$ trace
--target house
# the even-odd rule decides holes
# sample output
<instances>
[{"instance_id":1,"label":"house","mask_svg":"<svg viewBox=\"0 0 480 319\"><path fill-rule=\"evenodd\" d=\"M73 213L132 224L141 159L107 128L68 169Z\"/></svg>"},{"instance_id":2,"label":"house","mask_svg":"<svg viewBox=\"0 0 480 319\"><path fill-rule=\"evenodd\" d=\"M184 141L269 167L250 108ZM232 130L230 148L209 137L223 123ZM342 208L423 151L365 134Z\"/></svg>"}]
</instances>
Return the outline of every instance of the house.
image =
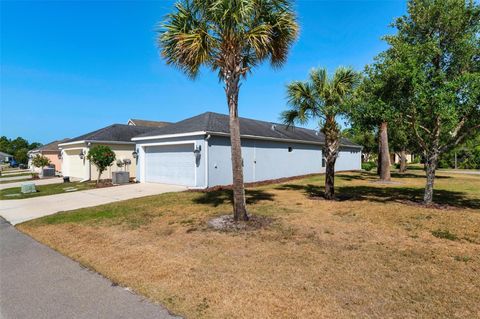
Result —
<instances>
[{"instance_id":1,"label":"house","mask_svg":"<svg viewBox=\"0 0 480 319\"><path fill-rule=\"evenodd\" d=\"M0 152L0 163L8 163L13 159L13 155L3 152Z\"/></svg>"},{"instance_id":2,"label":"house","mask_svg":"<svg viewBox=\"0 0 480 319\"><path fill-rule=\"evenodd\" d=\"M401 162L400 154L395 152L396 153L390 153L390 162L393 164L397 164ZM406 163L412 163L414 160L414 155L410 153L407 152L405 155Z\"/></svg>"},{"instance_id":3,"label":"house","mask_svg":"<svg viewBox=\"0 0 480 319\"><path fill-rule=\"evenodd\" d=\"M54 165L56 171L61 173L61 162L62 164L59 147L58 145L67 141L67 138L60 140L54 141L35 149L29 151L28 153L29 157L28 166L32 171L40 173L41 168L37 168L32 165L32 158L38 154L42 155L46 157L50 160L51 164Z\"/></svg>"},{"instance_id":4,"label":"house","mask_svg":"<svg viewBox=\"0 0 480 319\"><path fill-rule=\"evenodd\" d=\"M127 123L129 125L138 126L157 127L163 127L167 125L171 124L171 122L159 121L144 120L136 119L129 119Z\"/></svg>"},{"instance_id":5,"label":"house","mask_svg":"<svg viewBox=\"0 0 480 319\"><path fill-rule=\"evenodd\" d=\"M155 127L119 124L114 124L100 129L71 139L58 145L61 150L62 166L62 174L73 179L84 180L97 180L98 172L95 166L91 164L86 155L91 147L99 144L108 146L115 152L117 160L129 163L121 167L115 163L103 173L102 178L110 179L113 171L130 171L130 177L135 177L136 171L136 160L133 154L135 147L135 142L131 141L132 137L147 133L159 128Z\"/></svg>"},{"instance_id":6,"label":"house","mask_svg":"<svg viewBox=\"0 0 480 319\"><path fill-rule=\"evenodd\" d=\"M202 188L232 184L231 156L229 132L229 115L208 112L164 127L153 130L132 138L136 145L136 151L138 155L137 178L140 182L148 182L184 185L194 188ZM284 125L244 118L240 118L242 153L244 165L244 181L248 183L316 173L325 172L325 162L322 157L322 149L324 145L324 136L320 132L302 128L288 128ZM345 139L342 139L340 153L336 163L336 171L357 170L361 169L361 147Z\"/></svg>"}]
</instances>

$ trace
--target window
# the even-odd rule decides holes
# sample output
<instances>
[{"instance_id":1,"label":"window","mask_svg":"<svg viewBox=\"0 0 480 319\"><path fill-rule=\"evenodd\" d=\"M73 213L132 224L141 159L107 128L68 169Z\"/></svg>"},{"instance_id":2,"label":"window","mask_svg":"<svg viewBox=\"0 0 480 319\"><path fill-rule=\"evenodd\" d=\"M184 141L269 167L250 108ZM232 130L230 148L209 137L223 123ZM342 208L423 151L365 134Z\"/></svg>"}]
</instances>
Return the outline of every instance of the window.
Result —
<instances>
[{"instance_id":1,"label":"window","mask_svg":"<svg viewBox=\"0 0 480 319\"><path fill-rule=\"evenodd\" d=\"M288 147L288 152L292 152L293 150L293 148L292 147Z\"/></svg>"},{"instance_id":2,"label":"window","mask_svg":"<svg viewBox=\"0 0 480 319\"><path fill-rule=\"evenodd\" d=\"M322 167L326 167L326 162L325 157L322 157Z\"/></svg>"}]
</instances>

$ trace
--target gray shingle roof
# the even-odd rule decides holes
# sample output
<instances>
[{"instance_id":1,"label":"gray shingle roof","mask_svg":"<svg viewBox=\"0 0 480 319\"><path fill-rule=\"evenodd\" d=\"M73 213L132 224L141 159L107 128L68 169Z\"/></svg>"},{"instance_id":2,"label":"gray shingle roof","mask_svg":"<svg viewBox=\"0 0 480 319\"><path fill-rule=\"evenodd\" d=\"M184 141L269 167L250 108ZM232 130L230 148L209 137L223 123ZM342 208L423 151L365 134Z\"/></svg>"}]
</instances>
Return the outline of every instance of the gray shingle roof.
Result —
<instances>
[{"instance_id":1,"label":"gray shingle roof","mask_svg":"<svg viewBox=\"0 0 480 319\"><path fill-rule=\"evenodd\" d=\"M70 140L67 138L64 139L60 140L57 140L30 151L29 152L29 153L44 152L52 152L59 151L59 149L58 145L66 142Z\"/></svg>"},{"instance_id":2,"label":"gray shingle roof","mask_svg":"<svg viewBox=\"0 0 480 319\"><path fill-rule=\"evenodd\" d=\"M159 121L155 121L136 119L131 119L130 118L129 123L132 123L132 125L140 126L155 127L157 128L166 126L167 125L172 124L171 122Z\"/></svg>"},{"instance_id":3,"label":"gray shingle roof","mask_svg":"<svg viewBox=\"0 0 480 319\"><path fill-rule=\"evenodd\" d=\"M246 136L251 136L272 138L279 139L304 141L319 143L324 143L324 135L318 131L297 127L288 127L282 124L268 122L245 118L240 118L240 127L241 135ZM213 134L218 133L229 134L229 115L221 114L211 112L207 112L170 125L147 132L136 137L136 138L196 132L207 132ZM341 144L347 146L351 146L360 147L346 139L342 139Z\"/></svg>"},{"instance_id":4,"label":"gray shingle roof","mask_svg":"<svg viewBox=\"0 0 480 319\"><path fill-rule=\"evenodd\" d=\"M157 127L151 127L131 125L121 124L114 124L95 131L70 139L66 143L76 142L77 141L98 141L121 142L132 142L131 139L136 136L158 129Z\"/></svg>"}]
</instances>

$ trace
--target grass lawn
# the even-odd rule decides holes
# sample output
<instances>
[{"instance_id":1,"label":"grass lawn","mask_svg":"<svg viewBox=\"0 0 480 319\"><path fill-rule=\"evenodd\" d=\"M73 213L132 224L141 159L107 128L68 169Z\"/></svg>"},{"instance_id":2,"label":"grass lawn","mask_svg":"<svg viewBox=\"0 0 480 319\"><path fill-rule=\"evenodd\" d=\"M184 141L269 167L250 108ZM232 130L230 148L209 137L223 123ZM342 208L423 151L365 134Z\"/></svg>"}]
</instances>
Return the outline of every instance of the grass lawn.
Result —
<instances>
[{"instance_id":1,"label":"grass lawn","mask_svg":"<svg viewBox=\"0 0 480 319\"><path fill-rule=\"evenodd\" d=\"M21 186L10 188L0 190L0 200L19 199L31 198L41 196L51 195L64 193L95 188L95 183L91 182L85 183L73 182L67 184L63 183L44 185L37 185L36 188L37 192L33 193L21 194ZM13 181L18 182L19 180Z\"/></svg>"},{"instance_id":2,"label":"grass lawn","mask_svg":"<svg viewBox=\"0 0 480 319\"><path fill-rule=\"evenodd\" d=\"M191 318L470 318L480 317L480 176L439 173L435 186L437 202L451 205L448 209L436 209L413 205L411 200L421 198L424 182L423 171L412 171L403 175L393 174L394 184L382 185L375 182L376 177L369 173L343 173L337 175L336 184L339 197L349 199L332 202L310 197L322 191L323 176L314 176L277 184L247 189L249 213L270 217L274 220L268 227L260 230L229 232L214 231L206 226L208 219L231 211L230 194L227 190L208 193L188 192L165 194L53 215L18 225L20 230L118 283L161 303L175 313Z\"/></svg>"},{"instance_id":3,"label":"grass lawn","mask_svg":"<svg viewBox=\"0 0 480 319\"><path fill-rule=\"evenodd\" d=\"M0 184L3 184L14 183L28 181L32 180L32 178L30 177L26 177L26 178L11 180L4 180L0 179Z\"/></svg>"},{"instance_id":4,"label":"grass lawn","mask_svg":"<svg viewBox=\"0 0 480 319\"><path fill-rule=\"evenodd\" d=\"M22 176L30 176L33 174L31 173L27 173L9 174L5 175L5 171L4 174L0 175L0 181L5 178L8 178Z\"/></svg>"}]
</instances>

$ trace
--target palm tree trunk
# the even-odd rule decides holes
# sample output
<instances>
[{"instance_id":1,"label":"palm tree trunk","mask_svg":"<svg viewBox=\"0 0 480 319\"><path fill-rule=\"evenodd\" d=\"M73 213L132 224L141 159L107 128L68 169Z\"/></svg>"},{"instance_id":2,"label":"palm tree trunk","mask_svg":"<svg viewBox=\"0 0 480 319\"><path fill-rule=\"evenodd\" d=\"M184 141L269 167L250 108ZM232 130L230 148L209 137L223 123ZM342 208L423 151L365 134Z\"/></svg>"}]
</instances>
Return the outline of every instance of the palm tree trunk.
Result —
<instances>
[{"instance_id":1,"label":"palm tree trunk","mask_svg":"<svg viewBox=\"0 0 480 319\"><path fill-rule=\"evenodd\" d=\"M246 208L245 190L244 186L243 167L240 133L240 127L238 115L238 103L239 83L240 76L229 72L229 76L225 77L226 88L225 86L229 110L230 135L231 149L232 170L233 182L233 202L234 220L237 221L241 220L246 221L248 220L248 216Z\"/></svg>"},{"instance_id":2,"label":"palm tree trunk","mask_svg":"<svg viewBox=\"0 0 480 319\"><path fill-rule=\"evenodd\" d=\"M389 150L388 141L388 131L387 122L382 122L380 126L380 155L381 159L380 176L380 180L383 181L391 181L390 166Z\"/></svg>"},{"instance_id":3,"label":"palm tree trunk","mask_svg":"<svg viewBox=\"0 0 480 319\"><path fill-rule=\"evenodd\" d=\"M334 181L335 167L335 163L338 155L339 145L340 132L336 123L334 116L328 116L326 119L325 124L322 130L325 136L325 149L324 149L326 161L325 188L325 198L330 200L335 198Z\"/></svg>"}]
</instances>

